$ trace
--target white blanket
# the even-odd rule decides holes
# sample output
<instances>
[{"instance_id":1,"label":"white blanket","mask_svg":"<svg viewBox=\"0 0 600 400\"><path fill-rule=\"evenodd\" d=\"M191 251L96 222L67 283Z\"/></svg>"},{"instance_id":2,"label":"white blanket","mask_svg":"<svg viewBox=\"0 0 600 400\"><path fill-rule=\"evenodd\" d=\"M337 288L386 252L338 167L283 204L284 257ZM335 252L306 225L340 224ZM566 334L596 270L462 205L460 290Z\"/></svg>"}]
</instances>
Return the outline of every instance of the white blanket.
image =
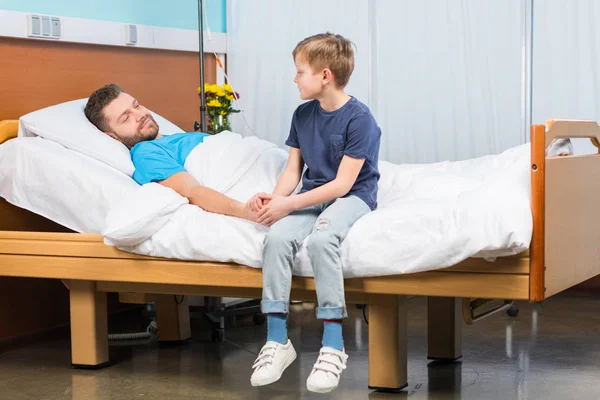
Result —
<instances>
[{"instance_id":1,"label":"white blanket","mask_svg":"<svg viewBox=\"0 0 600 400\"><path fill-rule=\"evenodd\" d=\"M519 253L529 248L532 230L530 203L529 144L513 148L501 154L464 161L417 165L396 165L386 162L380 162L381 178L379 184L378 209L357 221L342 245L342 260L345 278L410 273L447 267L471 257L491 258ZM104 232L105 242L134 253L180 259L234 262L257 268L261 266L263 238L268 228L241 219L205 212L171 190L158 184L151 183L143 186L131 196L110 211ZM186 162L186 168L201 183L243 202L259 191L271 192L285 165L287 153L270 143L255 137L244 138L229 131L209 138L193 150ZM304 245L298 253L293 272L297 275L312 276L312 268Z\"/></svg>"}]
</instances>

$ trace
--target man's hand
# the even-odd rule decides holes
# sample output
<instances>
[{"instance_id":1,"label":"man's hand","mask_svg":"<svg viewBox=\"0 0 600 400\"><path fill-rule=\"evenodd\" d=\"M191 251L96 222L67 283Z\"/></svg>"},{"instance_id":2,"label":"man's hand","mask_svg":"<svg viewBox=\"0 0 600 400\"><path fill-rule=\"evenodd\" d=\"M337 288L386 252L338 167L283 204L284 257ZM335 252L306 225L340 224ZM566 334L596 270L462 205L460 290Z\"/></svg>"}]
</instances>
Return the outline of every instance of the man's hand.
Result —
<instances>
[{"instance_id":1,"label":"man's hand","mask_svg":"<svg viewBox=\"0 0 600 400\"><path fill-rule=\"evenodd\" d=\"M247 203L247 207L253 211L254 212L259 212L262 208L264 205L268 204L272 197L272 195L263 192L259 193L258 193L250 199Z\"/></svg>"},{"instance_id":2,"label":"man's hand","mask_svg":"<svg viewBox=\"0 0 600 400\"><path fill-rule=\"evenodd\" d=\"M242 205L242 209L239 214L239 217L256 223L258 218L258 213L249 208L248 205Z\"/></svg>"},{"instance_id":3,"label":"man's hand","mask_svg":"<svg viewBox=\"0 0 600 400\"><path fill-rule=\"evenodd\" d=\"M272 195L270 201L262 207L258 214L258 218L257 222L265 225L270 226L279 220L283 218L289 214L294 211L291 198L287 196Z\"/></svg>"}]
</instances>

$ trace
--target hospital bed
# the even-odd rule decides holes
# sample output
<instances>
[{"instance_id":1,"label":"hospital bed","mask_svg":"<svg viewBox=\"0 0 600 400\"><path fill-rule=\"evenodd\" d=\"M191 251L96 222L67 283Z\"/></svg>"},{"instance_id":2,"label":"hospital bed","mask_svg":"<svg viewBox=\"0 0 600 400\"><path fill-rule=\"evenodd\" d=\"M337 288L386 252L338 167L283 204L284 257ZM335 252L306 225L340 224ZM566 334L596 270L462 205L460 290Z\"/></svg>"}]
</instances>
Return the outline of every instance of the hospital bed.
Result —
<instances>
[{"instance_id":1,"label":"hospital bed","mask_svg":"<svg viewBox=\"0 0 600 400\"><path fill-rule=\"evenodd\" d=\"M407 385L406 295L428 296L428 357L434 359L456 359L461 357L461 331L464 305L474 298L540 301L600 274L600 214L595 211L600 201L600 158L597 154L565 157L545 157L545 148L557 137L588 137L598 146L600 127L593 121L556 120L548 129L545 125L532 125L531 130L531 202L533 233L530 249L518 255L499 258L494 262L471 258L449 268L412 274L347 279L345 283L347 303L368 304L369 318L369 388L398 391ZM163 299L172 294L246 298L261 298L261 271L241 265L173 260L137 255L105 245L100 235L74 233L55 223L0 199L0 276L57 279L63 280L70 291L72 365L86 368L98 368L108 364L106 293L110 292L125 293L151 293ZM163 339L184 339L190 335L186 303L163 302L157 309L159 332L163 329ZM310 301L316 300L313 278L293 277L292 299ZM0 126L0 144L17 136L18 121L1 121Z\"/></svg>"}]
</instances>

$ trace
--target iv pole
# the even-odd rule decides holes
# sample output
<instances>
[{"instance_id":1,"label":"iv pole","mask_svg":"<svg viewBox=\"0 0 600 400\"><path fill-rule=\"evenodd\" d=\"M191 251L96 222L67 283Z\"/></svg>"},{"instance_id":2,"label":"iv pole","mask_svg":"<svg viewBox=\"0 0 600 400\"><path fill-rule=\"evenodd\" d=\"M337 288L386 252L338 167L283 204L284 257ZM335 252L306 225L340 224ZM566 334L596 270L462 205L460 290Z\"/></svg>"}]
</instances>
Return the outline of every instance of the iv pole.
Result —
<instances>
[{"instance_id":1,"label":"iv pole","mask_svg":"<svg viewBox=\"0 0 600 400\"><path fill-rule=\"evenodd\" d=\"M204 87L205 83L204 78L204 63L203 28L203 0L198 0L198 23L199 45L199 64L200 86L200 121L200 125L196 120L193 127L196 132L199 128L201 132L206 132L206 109L206 100L204 94Z\"/></svg>"}]
</instances>

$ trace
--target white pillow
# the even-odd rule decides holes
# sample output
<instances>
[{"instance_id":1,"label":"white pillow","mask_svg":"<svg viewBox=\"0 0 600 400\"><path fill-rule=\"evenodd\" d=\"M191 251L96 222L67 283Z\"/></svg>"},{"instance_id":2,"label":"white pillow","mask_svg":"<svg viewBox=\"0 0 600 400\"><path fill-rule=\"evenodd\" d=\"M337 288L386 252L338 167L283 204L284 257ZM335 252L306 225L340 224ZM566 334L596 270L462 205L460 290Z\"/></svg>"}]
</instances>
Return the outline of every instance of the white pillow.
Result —
<instances>
[{"instance_id":1,"label":"white pillow","mask_svg":"<svg viewBox=\"0 0 600 400\"><path fill-rule=\"evenodd\" d=\"M0 196L13 204L45 217L75 231L83 233L101 233L105 226L106 217L110 210L134 195L139 186L134 180L106 164L74 151L68 149L55 142L37 137L35 138L18 138L10 140L0 146L0 158L2 165L0 172Z\"/></svg>"},{"instance_id":2,"label":"white pillow","mask_svg":"<svg viewBox=\"0 0 600 400\"><path fill-rule=\"evenodd\" d=\"M111 138L96 128L85 116L84 109L88 99L84 98L55 105L32 112L21 117L19 125L19 137L32 137L39 136L58 143L69 149L79 152L107 164L128 175L132 176L135 169L131 160L129 151L125 145ZM170 134L184 132L183 130L154 112L150 111L160 128L160 134Z\"/></svg>"}]
</instances>

